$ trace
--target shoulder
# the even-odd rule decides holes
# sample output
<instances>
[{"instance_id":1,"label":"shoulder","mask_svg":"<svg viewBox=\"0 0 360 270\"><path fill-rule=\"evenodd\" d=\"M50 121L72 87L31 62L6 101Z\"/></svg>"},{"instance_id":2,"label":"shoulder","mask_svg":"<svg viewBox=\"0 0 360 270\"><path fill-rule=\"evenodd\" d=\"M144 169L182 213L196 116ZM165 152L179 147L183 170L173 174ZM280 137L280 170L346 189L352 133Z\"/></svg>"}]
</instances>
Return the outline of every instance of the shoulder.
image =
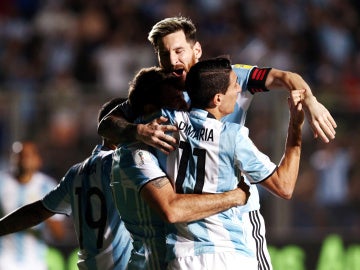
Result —
<instances>
[{"instance_id":1,"label":"shoulder","mask_svg":"<svg viewBox=\"0 0 360 270\"><path fill-rule=\"evenodd\" d=\"M236 145L238 148L241 144L242 145L250 143L249 132L248 128L236 123L227 122L223 122L223 133L222 137L227 136L230 141L234 142L234 146Z\"/></svg>"},{"instance_id":2,"label":"shoulder","mask_svg":"<svg viewBox=\"0 0 360 270\"><path fill-rule=\"evenodd\" d=\"M62 179L62 182L68 182L73 180L76 176L80 174L81 169L83 165L83 163L77 163L70 167Z\"/></svg>"},{"instance_id":3,"label":"shoulder","mask_svg":"<svg viewBox=\"0 0 360 270\"><path fill-rule=\"evenodd\" d=\"M242 70L244 71L248 70L246 71L251 71L255 66L256 68L256 66L244 64L233 64L232 66L233 70L238 70L238 71Z\"/></svg>"},{"instance_id":4,"label":"shoulder","mask_svg":"<svg viewBox=\"0 0 360 270\"><path fill-rule=\"evenodd\" d=\"M249 76L249 75L251 72L256 66L241 64L235 64L231 66L234 72L235 72L238 77L240 81L247 79Z\"/></svg>"}]
</instances>

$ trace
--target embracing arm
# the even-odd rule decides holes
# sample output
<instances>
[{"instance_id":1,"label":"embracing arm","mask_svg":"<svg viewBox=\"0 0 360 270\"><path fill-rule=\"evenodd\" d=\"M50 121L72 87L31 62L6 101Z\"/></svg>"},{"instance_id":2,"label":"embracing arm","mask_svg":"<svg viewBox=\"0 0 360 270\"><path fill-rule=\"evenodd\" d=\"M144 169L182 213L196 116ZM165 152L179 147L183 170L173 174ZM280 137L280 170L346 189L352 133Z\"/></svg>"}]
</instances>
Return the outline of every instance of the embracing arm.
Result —
<instances>
[{"instance_id":1,"label":"embracing arm","mask_svg":"<svg viewBox=\"0 0 360 270\"><path fill-rule=\"evenodd\" d=\"M289 123L286 143L285 152L276 171L267 179L260 184L262 185L276 195L282 198L286 199L290 199L293 193L298 176L301 152L301 137L302 127L304 119L304 114L301 107L301 103L297 101L293 101L297 104L296 108L289 100L289 105L291 109L291 115ZM302 98L298 97L299 101Z\"/></svg>"},{"instance_id":2,"label":"embracing arm","mask_svg":"<svg viewBox=\"0 0 360 270\"><path fill-rule=\"evenodd\" d=\"M137 140L154 147L166 154L175 149L173 146L177 144L176 139L169 135L165 134L167 132L172 132L178 129L172 125L163 125L167 120L166 118L162 117L155 119L149 123L145 124L135 124L127 121L123 115L120 109L115 109L101 120L98 126L98 134L103 137L117 144L134 141Z\"/></svg>"},{"instance_id":3,"label":"embracing arm","mask_svg":"<svg viewBox=\"0 0 360 270\"><path fill-rule=\"evenodd\" d=\"M118 115L109 114L102 119L99 123L98 128L98 134L103 137L117 144L123 143L135 140L137 135L137 125L129 122L122 116Z\"/></svg>"},{"instance_id":4,"label":"embracing arm","mask_svg":"<svg viewBox=\"0 0 360 270\"><path fill-rule=\"evenodd\" d=\"M176 194L169 180L165 177L151 181L142 188L141 193L142 198L167 222L172 223L189 222L201 219L228 209L232 207L238 206L246 204L249 195L249 191L244 191L240 188L228 192L213 194Z\"/></svg>"},{"instance_id":5,"label":"embracing arm","mask_svg":"<svg viewBox=\"0 0 360 270\"><path fill-rule=\"evenodd\" d=\"M320 103L317 100L313 94L309 86L305 81L299 74L291 72L272 68L268 74L266 79L265 86L269 89L275 89L284 88L290 92L296 89L303 89L305 90L302 102L304 106L304 110L307 118L313 131L315 138L320 137L325 143L329 142L329 139L335 139L335 129L337 126L335 121L327 109Z\"/></svg>"},{"instance_id":6,"label":"embracing arm","mask_svg":"<svg viewBox=\"0 0 360 270\"><path fill-rule=\"evenodd\" d=\"M0 219L0 236L24 230L32 227L46 220L55 214L44 207L41 201L39 200L33 203L28 204L17 209L11 213Z\"/></svg>"}]
</instances>

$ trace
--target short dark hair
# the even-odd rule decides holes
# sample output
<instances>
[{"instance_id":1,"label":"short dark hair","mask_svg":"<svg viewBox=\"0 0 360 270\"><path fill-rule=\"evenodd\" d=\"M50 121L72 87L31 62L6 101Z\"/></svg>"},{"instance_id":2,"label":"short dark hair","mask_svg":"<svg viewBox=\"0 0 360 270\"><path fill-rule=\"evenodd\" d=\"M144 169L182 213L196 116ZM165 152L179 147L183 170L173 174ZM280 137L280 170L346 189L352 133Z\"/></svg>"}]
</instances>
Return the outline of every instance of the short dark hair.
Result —
<instances>
[{"instance_id":1,"label":"short dark hair","mask_svg":"<svg viewBox=\"0 0 360 270\"><path fill-rule=\"evenodd\" d=\"M191 67L186 77L185 86L191 100L191 106L202 109L208 108L209 105L214 96L218 93L222 93L225 94L229 85L230 81L230 73L232 70L231 63L229 58L221 57L214 58L200 61Z\"/></svg>"},{"instance_id":2,"label":"short dark hair","mask_svg":"<svg viewBox=\"0 0 360 270\"><path fill-rule=\"evenodd\" d=\"M118 105L125 101L125 99L121 98L114 98L109 101L105 102L101 107L98 113L98 115L97 120L99 124L103 118L107 115Z\"/></svg>"},{"instance_id":3,"label":"short dark hair","mask_svg":"<svg viewBox=\"0 0 360 270\"><path fill-rule=\"evenodd\" d=\"M148 35L148 39L154 48L155 52L158 53L159 45L159 40L165 36L179 31L183 31L185 35L187 41L192 44L195 44L197 40L196 33L196 28L191 19L181 16L174 17L169 17L162 20L156 23L152 28Z\"/></svg>"},{"instance_id":4,"label":"short dark hair","mask_svg":"<svg viewBox=\"0 0 360 270\"><path fill-rule=\"evenodd\" d=\"M154 109L159 110L162 108L166 108L182 110L187 109L187 103L184 101L182 92L181 81L176 77L169 73L165 72L159 67L152 66L154 67L141 68L137 73L134 78L129 84L129 89L128 100L135 115L142 115L145 113L144 109L146 105L151 105ZM165 98L176 91L176 95L173 95L174 99Z\"/></svg>"}]
</instances>

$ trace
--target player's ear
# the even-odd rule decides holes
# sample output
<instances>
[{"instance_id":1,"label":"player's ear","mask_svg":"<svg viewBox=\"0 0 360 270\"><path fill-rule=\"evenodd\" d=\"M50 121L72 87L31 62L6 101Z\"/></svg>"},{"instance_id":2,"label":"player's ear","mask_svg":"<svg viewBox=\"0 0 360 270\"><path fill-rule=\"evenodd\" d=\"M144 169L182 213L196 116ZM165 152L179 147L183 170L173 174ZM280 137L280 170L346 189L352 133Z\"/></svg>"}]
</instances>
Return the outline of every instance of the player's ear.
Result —
<instances>
[{"instance_id":1,"label":"player's ear","mask_svg":"<svg viewBox=\"0 0 360 270\"><path fill-rule=\"evenodd\" d=\"M196 59L199 60L201 58L202 54L202 50L201 46L199 42L196 42L193 47L194 54Z\"/></svg>"},{"instance_id":2,"label":"player's ear","mask_svg":"<svg viewBox=\"0 0 360 270\"><path fill-rule=\"evenodd\" d=\"M222 94L218 93L216 95L215 93L213 100L213 104L216 106L220 105L222 98Z\"/></svg>"}]
</instances>

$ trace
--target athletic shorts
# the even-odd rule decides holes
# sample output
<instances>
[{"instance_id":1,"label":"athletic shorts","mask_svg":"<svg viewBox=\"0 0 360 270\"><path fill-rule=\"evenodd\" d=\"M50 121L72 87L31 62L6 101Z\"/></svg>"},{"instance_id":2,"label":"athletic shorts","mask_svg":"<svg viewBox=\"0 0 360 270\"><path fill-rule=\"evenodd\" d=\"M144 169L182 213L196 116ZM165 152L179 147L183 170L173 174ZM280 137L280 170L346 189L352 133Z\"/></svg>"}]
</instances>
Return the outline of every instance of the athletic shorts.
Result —
<instances>
[{"instance_id":1,"label":"athletic shorts","mask_svg":"<svg viewBox=\"0 0 360 270\"><path fill-rule=\"evenodd\" d=\"M256 255L257 260L259 264L259 270L272 270L271 258L268 251L267 244L265 236L265 225L264 220L259 210L255 210L248 213L245 213L242 217L244 227L245 241L246 241L245 245L250 249L252 253Z\"/></svg>"},{"instance_id":2,"label":"athletic shorts","mask_svg":"<svg viewBox=\"0 0 360 270\"><path fill-rule=\"evenodd\" d=\"M252 270L258 270L258 266L256 258L249 257L237 252L223 252L224 253L201 254L203 255L194 256L180 257L173 260L169 262L167 269L170 270L208 270L237 270L241 269Z\"/></svg>"},{"instance_id":3,"label":"athletic shorts","mask_svg":"<svg viewBox=\"0 0 360 270\"><path fill-rule=\"evenodd\" d=\"M268 270L272 270L271 259L268 250L265 235L265 222L259 210L256 210L243 214L242 219L244 227L244 235L245 245L249 249L248 253L253 255L252 257L248 257L240 253L234 252L227 252L212 254L204 254L197 256L180 257L170 262L168 269L200 269L219 269L223 270L234 269L245 269Z\"/></svg>"}]
</instances>

